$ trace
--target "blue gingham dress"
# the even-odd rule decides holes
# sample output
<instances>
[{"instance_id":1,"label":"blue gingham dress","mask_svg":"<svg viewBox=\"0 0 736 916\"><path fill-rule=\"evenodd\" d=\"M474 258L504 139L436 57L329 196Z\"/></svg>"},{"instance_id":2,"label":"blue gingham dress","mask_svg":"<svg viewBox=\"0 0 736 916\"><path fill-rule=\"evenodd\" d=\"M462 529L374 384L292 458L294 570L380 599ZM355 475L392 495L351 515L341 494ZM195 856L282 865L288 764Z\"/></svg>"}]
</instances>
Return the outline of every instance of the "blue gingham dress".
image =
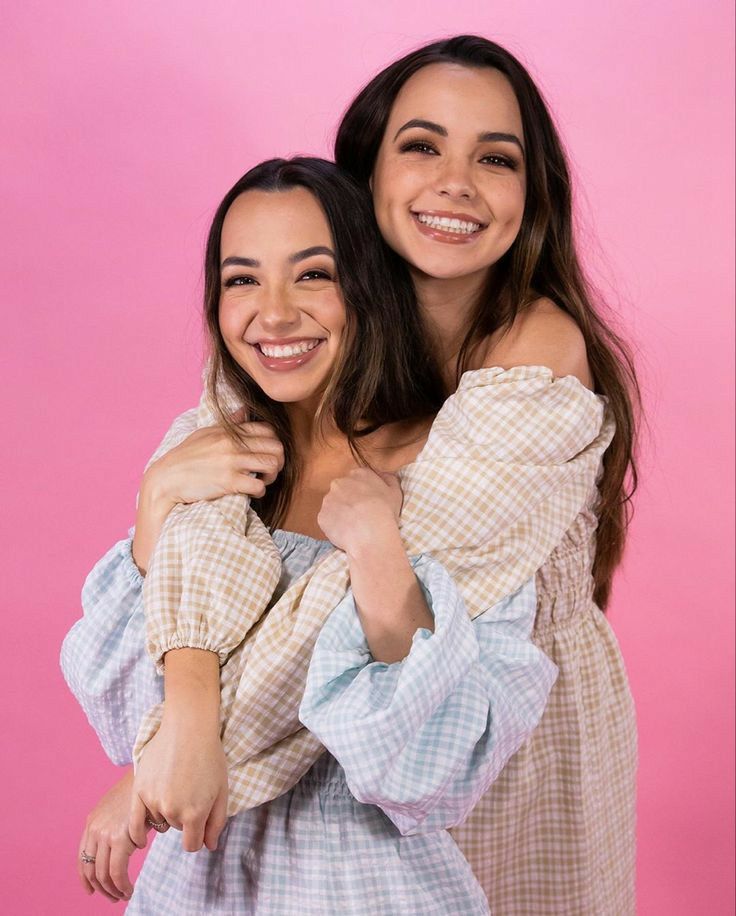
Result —
<instances>
[{"instance_id":1,"label":"blue gingham dress","mask_svg":"<svg viewBox=\"0 0 736 916\"><path fill-rule=\"evenodd\" d=\"M557 669L529 640L536 608L534 580L472 621L444 567L426 555L411 561L435 618L435 630L418 629L407 658L391 666L372 660L350 593L332 614L317 640L300 713L303 722L329 748L295 787L273 801L229 818L215 851L184 852L179 830L150 835L153 839L126 912L133 914L253 914L275 916L363 916L489 914L486 896L446 828L461 821L540 720ZM131 558L131 539L118 542L91 571L82 593L84 615L67 634L60 653L63 673L113 762L128 765L142 715L163 698L163 683L146 651L141 577ZM284 564L276 598L332 545L299 534L277 530L273 535Z\"/></svg>"}]
</instances>

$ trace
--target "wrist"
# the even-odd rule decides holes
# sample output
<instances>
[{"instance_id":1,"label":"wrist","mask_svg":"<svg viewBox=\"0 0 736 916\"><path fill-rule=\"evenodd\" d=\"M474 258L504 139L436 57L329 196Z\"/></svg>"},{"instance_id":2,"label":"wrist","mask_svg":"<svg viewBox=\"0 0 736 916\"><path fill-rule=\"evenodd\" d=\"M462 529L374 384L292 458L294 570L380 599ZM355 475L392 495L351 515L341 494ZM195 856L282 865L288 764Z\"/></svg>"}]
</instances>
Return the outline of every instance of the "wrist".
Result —
<instances>
[{"instance_id":1,"label":"wrist","mask_svg":"<svg viewBox=\"0 0 736 916\"><path fill-rule=\"evenodd\" d=\"M172 496L167 489L164 475L160 473L155 464L144 473L139 493L138 508L157 516L166 516L176 504L176 500Z\"/></svg>"},{"instance_id":2,"label":"wrist","mask_svg":"<svg viewBox=\"0 0 736 916\"><path fill-rule=\"evenodd\" d=\"M351 568L358 566L380 566L385 564L388 555L399 557L407 560L396 518L392 515L356 526L349 541L344 550L348 558Z\"/></svg>"},{"instance_id":3,"label":"wrist","mask_svg":"<svg viewBox=\"0 0 736 916\"><path fill-rule=\"evenodd\" d=\"M164 656L164 718L169 722L184 724L197 722L208 723L219 728L220 701L219 660L217 654L208 650L187 647L167 651Z\"/></svg>"}]
</instances>

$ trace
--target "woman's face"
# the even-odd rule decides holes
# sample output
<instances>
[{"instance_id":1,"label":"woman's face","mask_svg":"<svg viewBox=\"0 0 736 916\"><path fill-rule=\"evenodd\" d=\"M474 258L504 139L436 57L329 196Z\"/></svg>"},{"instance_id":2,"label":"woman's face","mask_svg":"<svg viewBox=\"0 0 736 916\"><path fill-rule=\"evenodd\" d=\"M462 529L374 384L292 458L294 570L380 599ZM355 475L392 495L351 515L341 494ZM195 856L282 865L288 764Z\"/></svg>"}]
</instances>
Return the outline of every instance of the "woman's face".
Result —
<instances>
[{"instance_id":1,"label":"woman's face","mask_svg":"<svg viewBox=\"0 0 736 916\"><path fill-rule=\"evenodd\" d=\"M473 69L454 64L437 63L422 68L405 83L395 101L378 154L371 182L377 221L387 242L418 273L435 278L482 277L512 245L521 225L525 199L524 140L520 110L510 83L499 71L488 68Z\"/></svg>"},{"instance_id":2,"label":"woman's face","mask_svg":"<svg viewBox=\"0 0 736 916\"><path fill-rule=\"evenodd\" d=\"M345 309L337 280L333 241L325 215L315 197L307 189L297 188L280 192L246 191L233 202L225 218L221 235L221 289L218 320L226 346L235 360L271 399L285 403L300 402L322 393L336 360L345 323Z\"/></svg>"}]
</instances>

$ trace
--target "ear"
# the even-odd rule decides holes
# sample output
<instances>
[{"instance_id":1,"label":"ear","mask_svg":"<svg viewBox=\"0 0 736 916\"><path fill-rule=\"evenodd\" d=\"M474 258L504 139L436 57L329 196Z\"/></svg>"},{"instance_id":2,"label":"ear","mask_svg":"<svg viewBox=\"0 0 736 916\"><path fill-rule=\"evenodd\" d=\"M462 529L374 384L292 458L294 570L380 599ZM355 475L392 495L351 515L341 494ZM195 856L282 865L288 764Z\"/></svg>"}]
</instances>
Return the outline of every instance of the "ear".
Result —
<instances>
[{"instance_id":1,"label":"ear","mask_svg":"<svg viewBox=\"0 0 736 916\"><path fill-rule=\"evenodd\" d=\"M373 174L371 174L368 184L369 184L369 189L372 195L373 191Z\"/></svg>"}]
</instances>

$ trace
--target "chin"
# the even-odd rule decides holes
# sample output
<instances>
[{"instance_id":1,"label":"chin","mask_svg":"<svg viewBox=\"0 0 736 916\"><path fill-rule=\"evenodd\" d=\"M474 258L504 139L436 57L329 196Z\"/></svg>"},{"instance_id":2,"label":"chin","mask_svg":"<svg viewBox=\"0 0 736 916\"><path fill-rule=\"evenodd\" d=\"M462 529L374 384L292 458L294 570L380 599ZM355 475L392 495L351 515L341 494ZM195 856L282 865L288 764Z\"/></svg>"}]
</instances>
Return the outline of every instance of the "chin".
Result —
<instances>
[{"instance_id":1,"label":"chin","mask_svg":"<svg viewBox=\"0 0 736 916\"><path fill-rule=\"evenodd\" d=\"M412 269L432 279L443 280L454 280L477 274L486 269L488 265L475 265L451 263L443 263L440 259L416 257L407 259Z\"/></svg>"}]
</instances>

